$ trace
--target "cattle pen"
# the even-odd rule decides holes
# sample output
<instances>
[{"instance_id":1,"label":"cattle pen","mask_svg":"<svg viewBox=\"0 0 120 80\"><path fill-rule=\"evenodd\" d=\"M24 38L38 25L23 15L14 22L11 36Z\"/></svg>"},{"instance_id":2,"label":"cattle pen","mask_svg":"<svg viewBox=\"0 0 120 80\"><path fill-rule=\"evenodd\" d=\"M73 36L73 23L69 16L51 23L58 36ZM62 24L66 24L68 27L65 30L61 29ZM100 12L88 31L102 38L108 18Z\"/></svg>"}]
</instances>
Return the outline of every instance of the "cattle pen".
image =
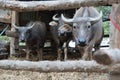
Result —
<instances>
[{"instance_id":1,"label":"cattle pen","mask_svg":"<svg viewBox=\"0 0 120 80\"><path fill-rule=\"evenodd\" d=\"M19 70L32 71L45 73L56 72L86 72L90 73L94 72L101 73L108 73L109 75L109 80L119 80L120 78L120 49L120 36L119 25L120 25L119 21L120 5L120 1L118 0L75 0L59 1L61 0L41 1L24 1L6 0L0 0L0 8L2 9L6 9L11 10L11 18L9 17L3 17L6 19L0 19L0 22L4 22L14 24L20 25L24 25L31 20L39 20L43 19L47 23L51 21L51 17L56 13L63 13L64 11L67 13L71 13L70 16L70 17L74 15L75 9L80 7L83 6L106 6L111 5L112 7L112 9L110 17L111 21L110 34L110 49L106 49L98 51L93 55L94 59L95 60L90 61L78 60L57 61L35 61L37 62L32 61L14 60L0 60L0 67L1 69L10 70ZM18 49L18 41L17 36L18 35L14 34L15 30L13 26L11 24L11 30L6 32L8 36L12 37L11 38L10 45L10 57L16 53L16 51L14 50ZM52 42L50 35L48 35L48 41ZM49 31L49 27L47 33L50 34ZM38 17L41 15L42 15L42 17ZM53 80L49 78L48 80ZM115 26L118 25L117 27Z\"/></svg>"}]
</instances>

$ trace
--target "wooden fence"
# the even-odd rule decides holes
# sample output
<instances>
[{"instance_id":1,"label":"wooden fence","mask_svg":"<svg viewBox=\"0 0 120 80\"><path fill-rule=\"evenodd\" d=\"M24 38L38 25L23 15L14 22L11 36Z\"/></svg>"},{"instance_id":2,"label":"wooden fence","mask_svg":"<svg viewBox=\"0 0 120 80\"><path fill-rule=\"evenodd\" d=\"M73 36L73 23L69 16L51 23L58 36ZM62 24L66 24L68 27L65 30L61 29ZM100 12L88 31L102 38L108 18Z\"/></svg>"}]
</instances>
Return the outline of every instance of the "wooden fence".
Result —
<instances>
[{"instance_id":1,"label":"wooden fence","mask_svg":"<svg viewBox=\"0 0 120 80\"><path fill-rule=\"evenodd\" d=\"M64 61L66 62L58 61L45 61L35 62L25 61L7 60L1 60L0 63L0 68L5 69L25 70L35 71L46 72L67 72L80 71L97 72L108 72L119 73L120 71L120 49L120 31L113 26L116 26L111 23L112 27L110 29L110 47L114 49L105 50L101 50L96 52L93 56L93 57L95 61L81 61L83 60L75 61ZM120 24L119 21L119 16L118 14L120 13L119 8L120 10L120 5L117 3L120 3L120 1L118 0L72 0L62 1L58 0L54 1L33 1L28 2L16 1L12 1L0 0L0 8L3 8L12 10L20 12L27 11L33 11L50 10L56 10L65 9L78 8L82 6L100 6L112 5L112 9L111 16L112 14L112 19L116 21L117 24ZM12 16L11 23L17 23L18 19L17 18L17 12L12 12ZM15 48L14 44L15 42L15 38L11 39L11 53L14 53L14 48ZM114 77L114 75L111 75L111 80L119 80L120 76ZM14 28L10 29L13 31L14 31ZM100 65L101 63L103 65ZM117 15L117 19L116 17ZM96 63L97 61L98 63ZM98 64L99 62L100 64ZM117 48L119 49L116 49ZM108 66L105 66L106 65Z\"/></svg>"}]
</instances>

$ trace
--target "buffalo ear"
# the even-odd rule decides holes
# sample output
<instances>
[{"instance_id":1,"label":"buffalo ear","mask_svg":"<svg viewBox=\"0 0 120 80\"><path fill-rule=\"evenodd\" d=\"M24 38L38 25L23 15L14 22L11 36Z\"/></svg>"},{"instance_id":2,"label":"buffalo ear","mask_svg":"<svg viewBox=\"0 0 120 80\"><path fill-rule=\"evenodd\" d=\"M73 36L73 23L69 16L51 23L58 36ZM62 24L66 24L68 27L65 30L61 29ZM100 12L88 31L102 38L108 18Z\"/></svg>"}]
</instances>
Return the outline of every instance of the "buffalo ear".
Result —
<instances>
[{"instance_id":1,"label":"buffalo ear","mask_svg":"<svg viewBox=\"0 0 120 80\"><path fill-rule=\"evenodd\" d=\"M49 26L54 27L55 27L59 24L58 23L54 21L50 21L52 22L49 22Z\"/></svg>"},{"instance_id":2,"label":"buffalo ear","mask_svg":"<svg viewBox=\"0 0 120 80\"><path fill-rule=\"evenodd\" d=\"M61 18L56 16L59 14L56 14L51 18L55 21L59 21L60 19Z\"/></svg>"}]
</instances>

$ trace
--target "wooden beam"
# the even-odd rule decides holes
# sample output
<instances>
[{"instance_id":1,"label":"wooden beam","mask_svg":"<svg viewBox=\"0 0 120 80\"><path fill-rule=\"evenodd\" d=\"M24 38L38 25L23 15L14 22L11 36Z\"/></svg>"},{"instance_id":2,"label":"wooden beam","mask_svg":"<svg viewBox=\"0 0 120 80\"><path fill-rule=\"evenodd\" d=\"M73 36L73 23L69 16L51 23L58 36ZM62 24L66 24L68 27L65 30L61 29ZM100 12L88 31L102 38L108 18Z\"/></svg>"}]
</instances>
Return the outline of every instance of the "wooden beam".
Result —
<instances>
[{"instance_id":1,"label":"wooden beam","mask_svg":"<svg viewBox=\"0 0 120 80\"><path fill-rule=\"evenodd\" d=\"M120 50L116 48L117 49L109 49L103 50L99 50L94 53L93 58L95 60L99 63L101 64L108 65L120 63Z\"/></svg>"},{"instance_id":2,"label":"wooden beam","mask_svg":"<svg viewBox=\"0 0 120 80\"><path fill-rule=\"evenodd\" d=\"M63 9L61 10L65 9L63 10L67 9L78 8L82 6L101 6L110 5L116 3L120 3L120 1L118 0L64 0L66 1L61 0L47 1L12 1L0 0L0 8L11 9L9 10L20 11L18 12L23 11L33 11L48 10L59 10Z\"/></svg>"},{"instance_id":3,"label":"wooden beam","mask_svg":"<svg viewBox=\"0 0 120 80\"><path fill-rule=\"evenodd\" d=\"M7 23L11 23L11 18L0 18L0 22Z\"/></svg>"},{"instance_id":4,"label":"wooden beam","mask_svg":"<svg viewBox=\"0 0 120 80\"><path fill-rule=\"evenodd\" d=\"M8 30L7 29L6 34L8 37L13 37L18 38L18 33L15 31Z\"/></svg>"},{"instance_id":5,"label":"wooden beam","mask_svg":"<svg viewBox=\"0 0 120 80\"><path fill-rule=\"evenodd\" d=\"M74 61L42 61L34 62L28 61L12 60L0 60L0 68L3 69L19 70L35 71L42 72L84 72L82 71L87 72L104 72L102 73L110 72L114 72L114 71L119 73L120 71L120 64L119 64L112 66L106 66L98 64L94 61L86 61L82 60L76 61L78 60Z\"/></svg>"},{"instance_id":6,"label":"wooden beam","mask_svg":"<svg viewBox=\"0 0 120 80\"><path fill-rule=\"evenodd\" d=\"M42 72L46 73L51 72L90 72L107 73L111 72L109 73L120 73L120 64L117 64L109 66L101 65L95 62L94 60L90 61L79 60L69 61L39 61L35 62L34 60L34 62L30 61L27 61L23 60L25 61L15 60L0 60L0 69L11 70L22 70L31 71Z\"/></svg>"},{"instance_id":7,"label":"wooden beam","mask_svg":"<svg viewBox=\"0 0 120 80\"><path fill-rule=\"evenodd\" d=\"M11 23L11 11L9 10L0 9L0 22L7 23Z\"/></svg>"}]
</instances>

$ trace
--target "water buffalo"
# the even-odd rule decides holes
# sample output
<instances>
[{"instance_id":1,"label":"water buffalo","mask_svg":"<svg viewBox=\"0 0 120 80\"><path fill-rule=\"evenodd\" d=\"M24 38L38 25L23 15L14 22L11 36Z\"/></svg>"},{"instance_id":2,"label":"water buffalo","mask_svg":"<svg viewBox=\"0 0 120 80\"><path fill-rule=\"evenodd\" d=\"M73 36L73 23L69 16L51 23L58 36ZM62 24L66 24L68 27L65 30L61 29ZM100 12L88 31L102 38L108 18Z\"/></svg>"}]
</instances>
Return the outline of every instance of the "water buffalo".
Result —
<instances>
[{"instance_id":1,"label":"water buffalo","mask_svg":"<svg viewBox=\"0 0 120 80\"><path fill-rule=\"evenodd\" d=\"M36 22L30 22L25 26L17 26L13 24L14 28L15 28L19 35L19 42L25 42L26 46L26 50L27 56L26 54L26 59L29 60L31 50L36 50L37 54L38 60L42 60L42 49L44 46L46 31L46 27L44 23L39 21L34 21Z\"/></svg>"},{"instance_id":2,"label":"water buffalo","mask_svg":"<svg viewBox=\"0 0 120 80\"><path fill-rule=\"evenodd\" d=\"M100 46L100 44L102 40L104 32L102 25L102 12L99 13L94 7L81 7L81 8L77 10L73 18L71 20L69 17L69 19L63 16L63 13L61 16L63 21L65 22L72 23L73 25L73 34L75 42L76 47L79 48L80 53L83 55L82 58L83 59L92 59L92 49L94 46L95 50L98 50Z\"/></svg>"},{"instance_id":3,"label":"water buffalo","mask_svg":"<svg viewBox=\"0 0 120 80\"><path fill-rule=\"evenodd\" d=\"M53 39L55 42L57 47L58 59L59 60L61 60L61 54L64 53L64 62L67 58L68 48L68 44L69 42L72 38L72 27L69 25L64 23L61 19L61 17L57 17L59 18L55 17L58 15L54 15L53 18L54 21L50 22L49 24L51 27L51 31L53 38ZM64 51L63 53L62 51L62 47Z\"/></svg>"}]
</instances>

